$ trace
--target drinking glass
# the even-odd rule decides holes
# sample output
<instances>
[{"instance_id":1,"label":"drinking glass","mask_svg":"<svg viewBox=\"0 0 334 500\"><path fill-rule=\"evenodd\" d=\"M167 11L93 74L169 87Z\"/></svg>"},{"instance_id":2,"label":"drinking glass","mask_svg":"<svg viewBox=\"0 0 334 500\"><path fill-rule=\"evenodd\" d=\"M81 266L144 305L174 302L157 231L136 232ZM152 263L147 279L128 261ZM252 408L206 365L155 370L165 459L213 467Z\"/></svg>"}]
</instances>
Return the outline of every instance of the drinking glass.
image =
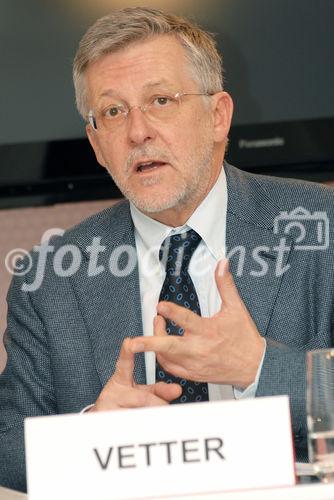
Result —
<instances>
[{"instance_id":1,"label":"drinking glass","mask_svg":"<svg viewBox=\"0 0 334 500\"><path fill-rule=\"evenodd\" d=\"M330 482L334 481L334 348L332 349L322 349L311 351L307 353L307 410L308 442L309 458L314 467L314 472L322 482Z\"/></svg>"}]
</instances>

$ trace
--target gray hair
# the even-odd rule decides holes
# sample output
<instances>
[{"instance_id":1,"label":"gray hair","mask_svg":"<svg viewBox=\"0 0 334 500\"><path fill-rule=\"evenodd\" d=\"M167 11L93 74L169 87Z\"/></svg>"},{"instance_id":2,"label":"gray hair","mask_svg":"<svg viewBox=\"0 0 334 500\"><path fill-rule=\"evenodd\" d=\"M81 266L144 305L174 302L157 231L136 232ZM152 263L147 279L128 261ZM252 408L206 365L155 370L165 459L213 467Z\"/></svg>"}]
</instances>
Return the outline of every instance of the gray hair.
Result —
<instances>
[{"instance_id":1,"label":"gray hair","mask_svg":"<svg viewBox=\"0 0 334 500\"><path fill-rule=\"evenodd\" d=\"M199 85L202 93L214 93L223 89L223 76L222 59L216 48L216 43L212 35L186 19L151 8L141 7L121 9L99 19L88 29L81 40L74 60L73 75L77 107L81 115L86 119L88 114L85 80L85 72L89 64L103 56L117 51L134 42L144 40L150 37L167 34L175 36L184 47L190 64L193 76Z\"/></svg>"}]
</instances>

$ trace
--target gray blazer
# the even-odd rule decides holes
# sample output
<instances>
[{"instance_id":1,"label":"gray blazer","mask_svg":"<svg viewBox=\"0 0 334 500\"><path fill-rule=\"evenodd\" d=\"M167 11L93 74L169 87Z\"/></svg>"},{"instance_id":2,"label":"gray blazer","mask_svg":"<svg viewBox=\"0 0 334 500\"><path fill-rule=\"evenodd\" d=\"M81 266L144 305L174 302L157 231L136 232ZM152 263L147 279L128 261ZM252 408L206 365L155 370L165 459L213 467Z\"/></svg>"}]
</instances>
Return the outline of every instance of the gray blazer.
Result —
<instances>
[{"instance_id":1,"label":"gray blazer","mask_svg":"<svg viewBox=\"0 0 334 500\"><path fill-rule=\"evenodd\" d=\"M5 337L9 360L0 380L0 485L24 490L26 486L23 435L23 420L27 416L77 412L94 401L114 371L121 344L125 337L143 335L137 265L129 276L118 277L107 271L88 278L89 255L87 249L95 236L106 249L100 256L98 263L108 269L110 256L119 245L135 246L134 231L127 200L115 206L89 218L53 241L54 251L48 253L42 285L36 292L22 292L22 283L32 283L38 270L38 255L32 251L34 266L26 277L14 277L8 295L8 326ZM333 245L334 195L331 189L315 184L248 174L226 164L228 203L226 236L228 252L232 252L231 267L238 289L260 332L267 339L267 348L256 396L288 394L290 398L297 459L307 459L305 400L305 350L333 346L334 256ZM311 212L325 210L330 222L330 244L328 250L300 249L299 232L284 234L286 222L280 222L278 234L275 228L275 218L283 211L290 212L300 206ZM60 246L69 244L78 247L81 264L75 275L66 278L55 275L53 258ZM318 244L314 225L316 221L310 220L303 244L314 247ZM135 378L138 383L145 383L144 355L136 357ZM240 270L240 244L245 248L244 267ZM279 277L274 269L291 266ZM284 253L277 250L284 237ZM263 277L257 275L265 266L268 270Z\"/></svg>"}]
</instances>

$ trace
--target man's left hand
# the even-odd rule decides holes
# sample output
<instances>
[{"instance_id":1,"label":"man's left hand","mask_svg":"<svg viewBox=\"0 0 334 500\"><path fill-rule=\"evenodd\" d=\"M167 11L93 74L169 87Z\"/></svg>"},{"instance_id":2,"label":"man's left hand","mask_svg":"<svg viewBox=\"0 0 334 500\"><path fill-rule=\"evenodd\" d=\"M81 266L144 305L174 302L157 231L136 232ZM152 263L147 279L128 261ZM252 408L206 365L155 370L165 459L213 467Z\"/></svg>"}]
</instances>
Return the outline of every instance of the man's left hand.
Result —
<instances>
[{"instance_id":1,"label":"man's left hand","mask_svg":"<svg viewBox=\"0 0 334 500\"><path fill-rule=\"evenodd\" d=\"M232 275L229 270L227 259L219 262L216 269L215 277L217 286L222 301L220 311L210 318L201 317L185 308L170 302L160 302L157 307L158 314L154 322L154 337L137 337L132 340L135 352L155 351L158 361L165 371L182 378L193 381L228 384L241 388L245 388L254 382L259 365L263 355L265 344L237 290ZM167 335L165 319L171 320L185 330L183 336Z\"/></svg>"}]
</instances>

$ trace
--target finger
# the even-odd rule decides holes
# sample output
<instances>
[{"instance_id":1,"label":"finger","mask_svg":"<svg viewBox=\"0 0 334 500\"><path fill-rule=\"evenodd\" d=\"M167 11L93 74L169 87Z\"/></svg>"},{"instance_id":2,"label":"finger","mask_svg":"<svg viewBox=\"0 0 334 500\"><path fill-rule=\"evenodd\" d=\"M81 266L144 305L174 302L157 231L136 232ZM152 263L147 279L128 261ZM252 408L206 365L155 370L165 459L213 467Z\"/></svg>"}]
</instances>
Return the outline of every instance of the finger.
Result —
<instances>
[{"instance_id":1,"label":"finger","mask_svg":"<svg viewBox=\"0 0 334 500\"><path fill-rule=\"evenodd\" d=\"M166 329L166 322L164 318L162 316L158 315L154 318L154 324L153 322L154 330L154 336L159 337L157 336L163 337L167 335L168 335Z\"/></svg>"},{"instance_id":2,"label":"finger","mask_svg":"<svg viewBox=\"0 0 334 500\"><path fill-rule=\"evenodd\" d=\"M179 384L173 383L169 384L164 382L157 382L156 384L148 385L138 385L137 387L141 390L149 392L162 399L169 402L179 397L182 393L182 388Z\"/></svg>"},{"instance_id":3,"label":"finger","mask_svg":"<svg viewBox=\"0 0 334 500\"><path fill-rule=\"evenodd\" d=\"M169 384L163 382L159 382L155 384L154 385L154 394L158 397L164 399L164 400L169 402L181 396L182 392L182 387L178 384L175 383Z\"/></svg>"},{"instance_id":4,"label":"finger","mask_svg":"<svg viewBox=\"0 0 334 500\"><path fill-rule=\"evenodd\" d=\"M131 340L131 348L134 353L146 352L165 353L171 353L178 351L177 343L181 340L181 337L169 335L155 337L157 336L136 337Z\"/></svg>"},{"instance_id":5,"label":"finger","mask_svg":"<svg viewBox=\"0 0 334 500\"><path fill-rule=\"evenodd\" d=\"M158 314L168 319L174 321L178 325L189 333L196 334L200 334L202 330L202 318L195 313L186 308L170 302L163 301L158 303L157 308Z\"/></svg>"},{"instance_id":6,"label":"finger","mask_svg":"<svg viewBox=\"0 0 334 500\"><path fill-rule=\"evenodd\" d=\"M148 386L137 386L134 388L129 388L121 392L123 393L119 395L117 402L117 408L136 408L143 407L160 406L168 404L169 401L154 394L154 391L146 390L142 390L138 387L150 387Z\"/></svg>"},{"instance_id":7,"label":"finger","mask_svg":"<svg viewBox=\"0 0 334 500\"><path fill-rule=\"evenodd\" d=\"M179 355L179 358L175 358L171 359L170 357L165 357L159 354L157 356L157 361L158 363L166 373L174 376L179 378L191 380L191 375L187 369L184 365L184 355Z\"/></svg>"},{"instance_id":8,"label":"finger","mask_svg":"<svg viewBox=\"0 0 334 500\"><path fill-rule=\"evenodd\" d=\"M132 349L131 338L126 338L123 342L121 347L120 354L118 360L116 364L116 368L113 376L111 381L124 385L128 385L132 386L133 384L134 356L135 358L134 353Z\"/></svg>"},{"instance_id":9,"label":"finger","mask_svg":"<svg viewBox=\"0 0 334 500\"><path fill-rule=\"evenodd\" d=\"M107 384L101 393L95 404L94 411L105 411L124 408L134 408L152 406L159 406L167 404L172 400L179 396L180 392L182 392L177 384L170 384L171 387L161 387L160 383L149 386L147 385L140 385L126 386L119 384L114 384L112 387ZM162 386L167 386L168 384L163 383Z\"/></svg>"},{"instance_id":10,"label":"finger","mask_svg":"<svg viewBox=\"0 0 334 500\"><path fill-rule=\"evenodd\" d=\"M228 259L223 259L218 262L215 272L215 277L216 283L220 296L222 300L222 306L232 306L241 301L238 291L234 282L232 274L229 269L229 264Z\"/></svg>"}]
</instances>

